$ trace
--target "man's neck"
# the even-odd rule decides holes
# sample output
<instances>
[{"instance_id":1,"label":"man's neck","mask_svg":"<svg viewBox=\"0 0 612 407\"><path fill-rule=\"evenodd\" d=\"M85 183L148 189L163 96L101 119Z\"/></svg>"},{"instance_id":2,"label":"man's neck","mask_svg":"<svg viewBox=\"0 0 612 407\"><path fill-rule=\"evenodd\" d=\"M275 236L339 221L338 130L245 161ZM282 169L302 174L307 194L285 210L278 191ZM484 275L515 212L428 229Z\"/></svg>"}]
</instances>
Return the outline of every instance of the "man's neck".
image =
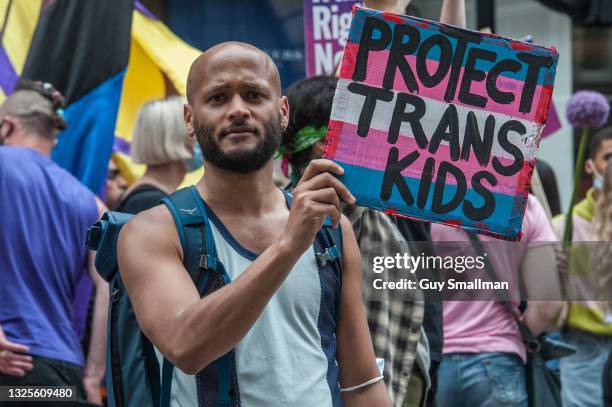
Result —
<instances>
[{"instance_id":1,"label":"man's neck","mask_svg":"<svg viewBox=\"0 0 612 407\"><path fill-rule=\"evenodd\" d=\"M277 203L277 193L280 192L274 184L273 179L273 163L271 159L261 170L246 174L224 170L205 162L205 173L202 179L198 182L197 187L209 206L216 211L221 210L225 212L234 213L238 212L243 213L259 214L273 209Z\"/></svg>"},{"instance_id":2,"label":"man's neck","mask_svg":"<svg viewBox=\"0 0 612 407\"><path fill-rule=\"evenodd\" d=\"M52 149L55 143L53 141L45 139L41 137L32 136L28 136L20 139L18 143L12 144L20 147L25 147L30 148L38 152L47 157L50 157Z\"/></svg>"}]
</instances>

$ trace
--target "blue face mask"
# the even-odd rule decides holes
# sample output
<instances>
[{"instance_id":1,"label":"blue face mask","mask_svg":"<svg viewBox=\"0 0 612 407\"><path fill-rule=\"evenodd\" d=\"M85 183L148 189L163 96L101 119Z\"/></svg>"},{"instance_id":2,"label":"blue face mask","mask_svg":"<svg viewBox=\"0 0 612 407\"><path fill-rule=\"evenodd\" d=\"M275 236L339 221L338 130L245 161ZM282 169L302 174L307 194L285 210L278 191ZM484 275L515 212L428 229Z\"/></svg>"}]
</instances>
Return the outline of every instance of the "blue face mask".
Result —
<instances>
[{"instance_id":1,"label":"blue face mask","mask_svg":"<svg viewBox=\"0 0 612 407\"><path fill-rule=\"evenodd\" d=\"M603 187L603 178L600 174L596 173L594 175L593 183L593 187L597 190L601 190Z\"/></svg>"},{"instance_id":2,"label":"blue face mask","mask_svg":"<svg viewBox=\"0 0 612 407\"><path fill-rule=\"evenodd\" d=\"M203 157L199 143L196 142L193 147L192 157L183 161L185 167L188 172L192 172L204 165L204 161Z\"/></svg>"},{"instance_id":3,"label":"blue face mask","mask_svg":"<svg viewBox=\"0 0 612 407\"><path fill-rule=\"evenodd\" d=\"M593 161L594 160L589 160L589 165L590 165L593 172L593 187L597 190L601 190L603 187L604 182L603 177L597 170Z\"/></svg>"}]
</instances>

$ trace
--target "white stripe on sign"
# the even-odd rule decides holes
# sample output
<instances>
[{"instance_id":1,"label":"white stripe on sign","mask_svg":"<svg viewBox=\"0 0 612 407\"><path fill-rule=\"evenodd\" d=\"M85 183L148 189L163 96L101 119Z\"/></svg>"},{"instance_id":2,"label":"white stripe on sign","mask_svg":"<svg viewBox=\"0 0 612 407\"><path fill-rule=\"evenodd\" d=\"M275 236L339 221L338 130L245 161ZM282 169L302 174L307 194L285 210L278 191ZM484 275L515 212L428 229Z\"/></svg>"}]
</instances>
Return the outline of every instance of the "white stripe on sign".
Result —
<instances>
[{"instance_id":1,"label":"white stripe on sign","mask_svg":"<svg viewBox=\"0 0 612 407\"><path fill-rule=\"evenodd\" d=\"M472 111L475 115L480 136L483 139L486 119L491 114L495 120L493 143L491 154L501 158L513 159L513 156L500 146L498 139L498 131L503 124L511 120L516 120L525 126L527 132L523 135L511 130L508 134L508 141L520 149L526 160L532 159L537 148L542 128L535 123L498 113L477 109L471 109L461 106L455 105L458 114L459 140L459 146L463 145L464 136L468 113ZM331 119L357 125L362 111L366 96L349 91L347 86L354 81L346 79L339 79L334 98ZM420 122L426 137L429 141L449 105L445 102L419 96L425 103L426 111ZM388 133L398 93L393 91L393 101L377 101L370 125L370 128ZM400 129L400 137L413 137L413 132L409 123L402 123ZM407 113L414 111L413 105L408 104L406 108ZM449 144L447 140L442 140L441 144Z\"/></svg>"}]
</instances>

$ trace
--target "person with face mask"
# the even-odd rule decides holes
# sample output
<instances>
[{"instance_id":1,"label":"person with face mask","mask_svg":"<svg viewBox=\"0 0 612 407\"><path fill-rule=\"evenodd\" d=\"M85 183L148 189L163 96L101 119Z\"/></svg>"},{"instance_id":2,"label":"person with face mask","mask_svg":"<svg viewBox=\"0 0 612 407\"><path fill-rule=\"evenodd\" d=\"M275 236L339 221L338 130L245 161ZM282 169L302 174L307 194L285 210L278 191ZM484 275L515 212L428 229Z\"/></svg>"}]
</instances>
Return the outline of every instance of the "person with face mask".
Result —
<instances>
[{"instance_id":1,"label":"person with face mask","mask_svg":"<svg viewBox=\"0 0 612 407\"><path fill-rule=\"evenodd\" d=\"M126 190L121 200L113 210L120 212L135 214L158 205L161 199L177 189L187 173L195 170L203 165L203 159L199 145L188 138L184 126L182 116L184 101L182 97L178 96L160 100L155 100L145 103L140 110L134 130L131 148L131 158L135 163L147 165L147 169L142 177Z\"/></svg>"},{"instance_id":2,"label":"person with face mask","mask_svg":"<svg viewBox=\"0 0 612 407\"><path fill-rule=\"evenodd\" d=\"M572 242L571 255L569 259L570 269L568 277L569 288L573 291L572 300L581 300L570 302L564 332L564 340L577 349L575 354L562 358L560 362L563 406L602 406L602 373L604 364L612 348L612 324L606 321L603 308L598 300L598 284L595 280L595 272L590 259L596 256L591 250L599 245L594 242L602 239L596 234L595 219L599 218L603 206L596 204L601 197L607 163L612 155L612 127L607 127L596 133L590 141L588 159L585 163L585 171L593 177L593 186L588 191L586 197L575 205L572 222ZM560 215L553 219L553 226L557 235L561 239L564 231L565 215Z\"/></svg>"}]
</instances>

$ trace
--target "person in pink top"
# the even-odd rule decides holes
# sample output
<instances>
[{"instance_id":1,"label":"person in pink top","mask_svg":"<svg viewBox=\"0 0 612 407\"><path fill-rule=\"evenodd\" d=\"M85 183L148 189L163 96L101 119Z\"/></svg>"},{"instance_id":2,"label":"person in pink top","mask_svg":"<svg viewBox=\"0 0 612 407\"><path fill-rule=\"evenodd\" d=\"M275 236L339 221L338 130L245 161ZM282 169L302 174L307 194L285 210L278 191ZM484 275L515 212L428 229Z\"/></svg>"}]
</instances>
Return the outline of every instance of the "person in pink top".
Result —
<instances>
[{"instance_id":1,"label":"person in pink top","mask_svg":"<svg viewBox=\"0 0 612 407\"><path fill-rule=\"evenodd\" d=\"M437 400L438 406L527 406L524 364L526 360L526 351L517 324L503 303L496 301L444 301L443 308L444 334L443 359L440 367ZM553 330L562 307L560 302L546 300L561 298L553 246L557 240L543 209L536 198L530 194L522 226L522 237L520 242L509 242L482 235L478 236L498 280L509 282L510 293L518 293L519 284L524 284L528 297L541 301L528 301L526 309L520 317L536 336L547 330ZM438 256L479 255L470 243L468 234L462 229L432 223L431 233ZM458 277L453 271L442 271L442 277L448 279ZM520 315L518 297L513 295L513 309ZM440 244L437 242L457 242L456 246L459 250L453 249L453 244ZM480 271L485 280L487 275L484 271Z\"/></svg>"}]
</instances>

